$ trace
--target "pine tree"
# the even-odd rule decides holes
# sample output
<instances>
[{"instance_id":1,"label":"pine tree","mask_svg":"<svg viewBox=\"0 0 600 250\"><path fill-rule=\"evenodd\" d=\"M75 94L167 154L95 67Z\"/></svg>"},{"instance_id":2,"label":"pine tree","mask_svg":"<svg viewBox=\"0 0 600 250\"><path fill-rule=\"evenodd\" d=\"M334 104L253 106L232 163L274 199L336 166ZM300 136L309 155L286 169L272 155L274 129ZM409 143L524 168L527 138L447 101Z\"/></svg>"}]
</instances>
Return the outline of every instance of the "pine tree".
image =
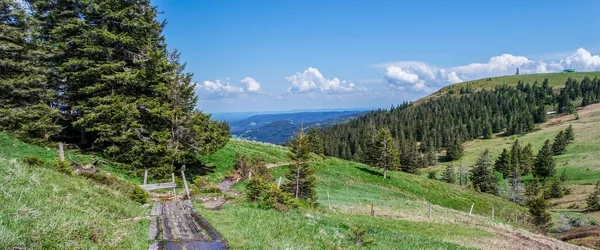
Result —
<instances>
[{"instance_id":1,"label":"pine tree","mask_svg":"<svg viewBox=\"0 0 600 250\"><path fill-rule=\"evenodd\" d=\"M564 196L562 183L561 183L560 179L555 177L552 182L550 186L549 193L549 197L552 198L560 198Z\"/></svg>"},{"instance_id":2,"label":"pine tree","mask_svg":"<svg viewBox=\"0 0 600 250\"><path fill-rule=\"evenodd\" d=\"M448 165L443 173L442 177L441 178L442 181L453 184L457 182L457 178L456 173L453 166L452 165Z\"/></svg>"},{"instance_id":3,"label":"pine tree","mask_svg":"<svg viewBox=\"0 0 600 250\"><path fill-rule=\"evenodd\" d=\"M533 150L532 146L529 142L523 149L520 156L520 166L519 164L521 176L522 175L528 175L531 170L534 161Z\"/></svg>"},{"instance_id":4,"label":"pine tree","mask_svg":"<svg viewBox=\"0 0 600 250\"><path fill-rule=\"evenodd\" d=\"M598 181L593 191L588 197L586 201L587 201L587 210L591 212L594 211L600 211L600 181Z\"/></svg>"},{"instance_id":5,"label":"pine tree","mask_svg":"<svg viewBox=\"0 0 600 250\"><path fill-rule=\"evenodd\" d=\"M494 170L500 172L503 176L504 178L508 178L510 173L513 172L510 170L514 168L511 168L511 161L510 156L507 150L503 148L503 150L499 157L496 161L494 165Z\"/></svg>"},{"instance_id":6,"label":"pine tree","mask_svg":"<svg viewBox=\"0 0 600 250\"><path fill-rule=\"evenodd\" d=\"M496 179L493 173L490 161L489 150L486 149L480 156L476 163L471 170L471 177L474 188L479 191L492 194L496 194L498 190L497 189Z\"/></svg>"},{"instance_id":7,"label":"pine tree","mask_svg":"<svg viewBox=\"0 0 600 250\"><path fill-rule=\"evenodd\" d=\"M52 107L53 91L47 84L46 71L42 61L45 55L38 40L34 39L33 33L37 22L26 13L22 3L12 0L1 0L0 5L0 52L0 130L10 131L24 140L46 141L57 134L60 130L60 126L57 122L60 116L58 110Z\"/></svg>"},{"instance_id":8,"label":"pine tree","mask_svg":"<svg viewBox=\"0 0 600 250\"><path fill-rule=\"evenodd\" d=\"M469 179L468 175L468 171L461 165L458 170L458 179L459 185L464 186L468 185L468 181Z\"/></svg>"},{"instance_id":9,"label":"pine tree","mask_svg":"<svg viewBox=\"0 0 600 250\"><path fill-rule=\"evenodd\" d=\"M289 147L290 151L289 157L294 161L294 164L290 165L289 169L286 175L287 182L283 185L282 189L288 193L292 194L296 199L300 198L306 200L311 203L316 203L316 192L315 190L316 182L313 170L308 162L310 158L310 147L307 137L302 130L298 133L296 135L292 140Z\"/></svg>"},{"instance_id":10,"label":"pine tree","mask_svg":"<svg viewBox=\"0 0 600 250\"><path fill-rule=\"evenodd\" d=\"M552 145L552 149L553 155L558 155L562 154L566 151L567 141L568 141L563 131L560 131L556 136L554 141Z\"/></svg>"},{"instance_id":11,"label":"pine tree","mask_svg":"<svg viewBox=\"0 0 600 250\"><path fill-rule=\"evenodd\" d=\"M464 150L464 149L460 140L454 140L454 142L450 145L447 147L447 151L446 153L448 160L457 160L461 158L463 154Z\"/></svg>"},{"instance_id":12,"label":"pine tree","mask_svg":"<svg viewBox=\"0 0 600 250\"><path fill-rule=\"evenodd\" d=\"M493 132L491 122L490 124L489 120L485 120L487 121L483 124L483 138L486 139L491 139L493 135Z\"/></svg>"},{"instance_id":13,"label":"pine tree","mask_svg":"<svg viewBox=\"0 0 600 250\"><path fill-rule=\"evenodd\" d=\"M417 173L418 169L421 165L420 153L419 153L414 141L410 141L404 146L400 156L400 170L407 173Z\"/></svg>"},{"instance_id":14,"label":"pine tree","mask_svg":"<svg viewBox=\"0 0 600 250\"><path fill-rule=\"evenodd\" d=\"M510 176L510 185L511 199L514 203L518 204L522 204L522 200L521 195L523 191L523 187L521 183L521 173L519 168L516 164L515 166L514 164L512 172Z\"/></svg>"},{"instance_id":15,"label":"pine tree","mask_svg":"<svg viewBox=\"0 0 600 250\"><path fill-rule=\"evenodd\" d=\"M548 211L550 206L547 200L542 195L538 195L529 200L527 204L529 208L529 211L533 217L533 222L538 228L542 232L547 232L552 225L551 219L551 215Z\"/></svg>"},{"instance_id":16,"label":"pine tree","mask_svg":"<svg viewBox=\"0 0 600 250\"><path fill-rule=\"evenodd\" d=\"M311 127L311 128L307 134L310 147L311 151L312 152L316 154L323 154L323 146L321 142L321 138L317 131L315 127Z\"/></svg>"},{"instance_id":17,"label":"pine tree","mask_svg":"<svg viewBox=\"0 0 600 250\"><path fill-rule=\"evenodd\" d=\"M553 176L555 172L555 163L552 157L552 152L550 142L549 140L546 140L544 145L539 151L535 159L533 171L534 177L539 178L545 181L548 178Z\"/></svg>"},{"instance_id":18,"label":"pine tree","mask_svg":"<svg viewBox=\"0 0 600 250\"><path fill-rule=\"evenodd\" d=\"M572 125L569 125L565 131L564 136L568 144L572 143L575 139L574 133L573 130Z\"/></svg>"},{"instance_id":19,"label":"pine tree","mask_svg":"<svg viewBox=\"0 0 600 250\"><path fill-rule=\"evenodd\" d=\"M377 152L378 157L375 166L383 169L383 179L387 178L387 170L396 170L399 164L399 160L398 149L395 143L394 143L389 129L380 129L375 138L375 152Z\"/></svg>"},{"instance_id":20,"label":"pine tree","mask_svg":"<svg viewBox=\"0 0 600 250\"><path fill-rule=\"evenodd\" d=\"M566 172L566 168L564 169L563 170L560 177L560 181L564 183L568 181L568 177Z\"/></svg>"}]
</instances>

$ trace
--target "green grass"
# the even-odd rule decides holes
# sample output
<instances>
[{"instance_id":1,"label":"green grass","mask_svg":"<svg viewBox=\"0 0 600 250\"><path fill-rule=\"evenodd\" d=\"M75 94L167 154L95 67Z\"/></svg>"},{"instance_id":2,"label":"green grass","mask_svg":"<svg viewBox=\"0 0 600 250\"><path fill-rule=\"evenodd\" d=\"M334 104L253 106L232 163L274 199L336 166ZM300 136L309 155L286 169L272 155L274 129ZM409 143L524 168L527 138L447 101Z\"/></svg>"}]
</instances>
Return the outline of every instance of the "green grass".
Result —
<instances>
[{"instance_id":1,"label":"green grass","mask_svg":"<svg viewBox=\"0 0 600 250\"><path fill-rule=\"evenodd\" d=\"M229 246L233 249L359 249L350 238L350 227L361 227L365 229L368 237L375 241L367 247L375 249L469 249L449 240L492 237L492 235L484 230L463 225L459 225L392 220L364 215L351 215L335 213L324 213L291 211L286 213L270 210L261 209L247 203L231 203L226 205L219 211L206 210L199 206L195 206L227 240Z\"/></svg>"},{"instance_id":2,"label":"green grass","mask_svg":"<svg viewBox=\"0 0 600 250\"><path fill-rule=\"evenodd\" d=\"M266 163L288 162L291 161L288 156L289 151L285 148L250 142L237 140L230 140L225 147L210 155L200 157L200 160L205 164L214 167L214 171L206 176L209 181L214 182L221 181L233 168L236 153L248 156L251 158L260 157L264 158Z\"/></svg>"},{"instance_id":3,"label":"green grass","mask_svg":"<svg viewBox=\"0 0 600 250\"><path fill-rule=\"evenodd\" d=\"M64 175L50 169L28 167L16 160L9 160L5 157L12 157L18 156L18 152L29 154L44 153L39 157L52 157L52 152L41 150L37 147L24 147L20 144L16 153L0 152L0 219L0 249L147 249L148 245L146 238L148 222L118 222L116 220L148 215L149 210L132 201L126 196L112 189L101 186L97 186L81 177ZM0 140L4 146L7 140Z\"/></svg>"}]
</instances>

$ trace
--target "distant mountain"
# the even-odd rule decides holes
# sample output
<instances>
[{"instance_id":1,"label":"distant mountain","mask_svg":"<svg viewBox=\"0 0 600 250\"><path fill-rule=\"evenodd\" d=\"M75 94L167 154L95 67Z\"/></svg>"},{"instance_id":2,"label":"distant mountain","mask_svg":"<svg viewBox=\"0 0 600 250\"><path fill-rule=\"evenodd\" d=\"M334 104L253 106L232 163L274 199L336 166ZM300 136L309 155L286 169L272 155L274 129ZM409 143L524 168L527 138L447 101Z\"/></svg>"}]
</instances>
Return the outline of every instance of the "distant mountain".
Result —
<instances>
[{"instance_id":1,"label":"distant mountain","mask_svg":"<svg viewBox=\"0 0 600 250\"><path fill-rule=\"evenodd\" d=\"M314 127L322 127L344 122L367 112L363 110L353 110L351 111L338 111L316 112L285 113L281 114L267 114L255 115L245 119L238 121L229 122L232 134L238 137L277 144L283 144L295 133L301 129L303 124L305 128Z\"/></svg>"}]
</instances>

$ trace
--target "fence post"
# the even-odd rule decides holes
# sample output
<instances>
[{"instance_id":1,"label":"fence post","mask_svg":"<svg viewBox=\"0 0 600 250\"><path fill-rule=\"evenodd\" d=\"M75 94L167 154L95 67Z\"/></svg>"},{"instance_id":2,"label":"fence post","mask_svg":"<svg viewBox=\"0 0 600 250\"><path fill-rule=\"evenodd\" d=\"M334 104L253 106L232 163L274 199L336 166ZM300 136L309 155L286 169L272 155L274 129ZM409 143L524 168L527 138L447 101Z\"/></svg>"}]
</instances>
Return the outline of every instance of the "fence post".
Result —
<instances>
[{"instance_id":1,"label":"fence post","mask_svg":"<svg viewBox=\"0 0 600 250\"><path fill-rule=\"evenodd\" d=\"M58 143L59 149L59 156L61 161L64 161L65 159L64 152L63 143L61 142Z\"/></svg>"},{"instance_id":2,"label":"fence post","mask_svg":"<svg viewBox=\"0 0 600 250\"><path fill-rule=\"evenodd\" d=\"M327 193L329 208L330 213L332 210L331 202L330 197L329 190Z\"/></svg>"},{"instance_id":3,"label":"fence post","mask_svg":"<svg viewBox=\"0 0 600 250\"><path fill-rule=\"evenodd\" d=\"M173 196L175 200L176 198L176 189L177 188L173 187ZM172 182L175 183L175 175L173 171L172 176Z\"/></svg>"},{"instance_id":4,"label":"fence post","mask_svg":"<svg viewBox=\"0 0 600 250\"><path fill-rule=\"evenodd\" d=\"M144 185L143 183L144 186L147 185L147 181L148 171L149 170L145 169L144 178Z\"/></svg>"},{"instance_id":5,"label":"fence post","mask_svg":"<svg viewBox=\"0 0 600 250\"><path fill-rule=\"evenodd\" d=\"M433 218L432 217L432 205L430 201L429 203L429 219Z\"/></svg>"},{"instance_id":6,"label":"fence post","mask_svg":"<svg viewBox=\"0 0 600 250\"><path fill-rule=\"evenodd\" d=\"M474 203L473 202L469 212L469 216L473 215L472 214L472 211L474 207Z\"/></svg>"},{"instance_id":7,"label":"fence post","mask_svg":"<svg viewBox=\"0 0 600 250\"><path fill-rule=\"evenodd\" d=\"M371 211L371 216L374 216L374 202L372 202Z\"/></svg>"},{"instance_id":8,"label":"fence post","mask_svg":"<svg viewBox=\"0 0 600 250\"><path fill-rule=\"evenodd\" d=\"M278 184L277 183L277 188L280 189L280 186L282 181L282 177L279 177Z\"/></svg>"},{"instance_id":9,"label":"fence post","mask_svg":"<svg viewBox=\"0 0 600 250\"><path fill-rule=\"evenodd\" d=\"M496 208L492 207L492 221L494 221L494 217L495 209Z\"/></svg>"},{"instance_id":10,"label":"fence post","mask_svg":"<svg viewBox=\"0 0 600 250\"><path fill-rule=\"evenodd\" d=\"M187 199L190 199L189 191L186 178L185 179L185 174L183 170L180 172L182 173L182 177L184 182L184 185L186 193Z\"/></svg>"}]
</instances>

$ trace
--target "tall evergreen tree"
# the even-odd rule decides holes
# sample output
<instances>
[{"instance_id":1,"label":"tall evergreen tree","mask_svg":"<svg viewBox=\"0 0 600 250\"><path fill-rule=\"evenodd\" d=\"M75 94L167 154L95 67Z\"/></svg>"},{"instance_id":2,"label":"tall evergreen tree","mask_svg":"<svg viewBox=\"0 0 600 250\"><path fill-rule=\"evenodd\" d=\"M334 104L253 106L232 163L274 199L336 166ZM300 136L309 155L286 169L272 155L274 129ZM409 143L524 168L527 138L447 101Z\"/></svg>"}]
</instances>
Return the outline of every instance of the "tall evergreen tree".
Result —
<instances>
[{"instance_id":1,"label":"tall evergreen tree","mask_svg":"<svg viewBox=\"0 0 600 250\"><path fill-rule=\"evenodd\" d=\"M471 177L474 188L479 191L492 194L496 194L498 190L497 188L496 179L493 173L490 160L489 152L490 151L486 149L480 156L476 163L471 170Z\"/></svg>"},{"instance_id":2,"label":"tall evergreen tree","mask_svg":"<svg viewBox=\"0 0 600 250\"><path fill-rule=\"evenodd\" d=\"M518 165L513 165L512 168L512 172L510 176L510 191L511 199L514 203L519 204L523 203L522 202L521 194L523 193L523 187L521 181L521 171Z\"/></svg>"},{"instance_id":3,"label":"tall evergreen tree","mask_svg":"<svg viewBox=\"0 0 600 250\"><path fill-rule=\"evenodd\" d=\"M452 165L448 165L443 173L442 177L441 178L442 181L453 184L457 182L457 178L455 170L453 166Z\"/></svg>"},{"instance_id":4,"label":"tall evergreen tree","mask_svg":"<svg viewBox=\"0 0 600 250\"><path fill-rule=\"evenodd\" d=\"M448 160L457 160L461 158L464 152L464 149L460 140L454 140L452 144L447 147L447 151L446 153Z\"/></svg>"},{"instance_id":5,"label":"tall evergreen tree","mask_svg":"<svg viewBox=\"0 0 600 250\"><path fill-rule=\"evenodd\" d=\"M505 177L503 178L508 178L510 174L512 172L510 155L506 149L503 149L502 153L500 155L496 161L494 165L494 170L499 172Z\"/></svg>"},{"instance_id":6,"label":"tall evergreen tree","mask_svg":"<svg viewBox=\"0 0 600 250\"><path fill-rule=\"evenodd\" d=\"M307 135L311 151L312 152L316 154L323 154L323 146L321 140L321 138L317 131L315 127L311 127L308 132Z\"/></svg>"},{"instance_id":7,"label":"tall evergreen tree","mask_svg":"<svg viewBox=\"0 0 600 250\"><path fill-rule=\"evenodd\" d=\"M587 210L590 211L600 211L600 181L598 181L594 189L590 194L587 199Z\"/></svg>"},{"instance_id":8,"label":"tall evergreen tree","mask_svg":"<svg viewBox=\"0 0 600 250\"><path fill-rule=\"evenodd\" d=\"M567 141L567 144L573 143L571 142L575 140L574 132L572 126L573 125L569 125L566 130L565 129L564 135Z\"/></svg>"},{"instance_id":9,"label":"tall evergreen tree","mask_svg":"<svg viewBox=\"0 0 600 250\"><path fill-rule=\"evenodd\" d=\"M387 170L396 170L399 164L399 160L398 149L393 141L390 131L387 129L381 129L377 134L375 140L375 150L378 156L376 166L383 169L383 179L387 178Z\"/></svg>"},{"instance_id":10,"label":"tall evergreen tree","mask_svg":"<svg viewBox=\"0 0 600 250\"><path fill-rule=\"evenodd\" d=\"M301 198L306 200L311 203L316 203L316 193L315 188L316 182L313 170L308 162L310 158L310 147L307 136L305 135L303 131L299 131L289 145L290 152L289 156L294 162L294 164L290 165L289 169L286 175L287 182L283 185L282 189L287 192L293 195L296 199Z\"/></svg>"},{"instance_id":11,"label":"tall evergreen tree","mask_svg":"<svg viewBox=\"0 0 600 250\"><path fill-rule=\"evenodd\" d=\"M551 218L551 214L547 211L550 205L546 199L541 195L537 195L529 200L527 204L529 208L529 212L530 212L533 218L533 222L538 228L542 232L547 232L552 225Z\"/></svg>"},{"instance_id":12,"label":"tall evergreen tree","mask_svg":"<svg viewBox=\"0 0 600 250\"><path fill-rule=\"evenodd\" d=\"M519 164L521 175L528 175L531 170L534 161L533 150L532 146L529 142L523 149L521 153L520 160L520 166Z\"/></svg>"},{"instance_id":13,"label":"tall evergreen tree","mask_svg":"<svg viewBox=\"0 0 600 250\"><path fill-rule=\"evenodd\" d=\"M36 30L37 22L26 13L22 3L14 0L0 0L0 7L0 129L12 132L23 139L47 141L61 130L57 123L59 116L58 111L52 107L53 91L47 84L46 71L43 62L45 55L38 41L33 35Z\"/></svg>"},{"instance_id":14,"label":"tall evergreen tree","mask_svg":"<svg viewBox=\"0 0 600 250\"><path fill-rule=\"evenodd\" d=\"M553 176L555 172L555 163L552 157L552 152L550 142L549 140L546 140L544 145L539 151L535 159L533 171L534 177L539 178L543 180Z\"/></svg>"},{"instance_id":15,"label":"tall evergreen tree","mask_svg":"<svg viewBox=\"0 0 600 250\"><path fill-rule=\"evenodd\" d=\"M562 131L560 131L555 137L554 141L552 145L552 149L553 155L558 155L562 154L566 151L566 147L568 142L568 140L565 136L564 132Z\"/></svg>"}]
</instances>

